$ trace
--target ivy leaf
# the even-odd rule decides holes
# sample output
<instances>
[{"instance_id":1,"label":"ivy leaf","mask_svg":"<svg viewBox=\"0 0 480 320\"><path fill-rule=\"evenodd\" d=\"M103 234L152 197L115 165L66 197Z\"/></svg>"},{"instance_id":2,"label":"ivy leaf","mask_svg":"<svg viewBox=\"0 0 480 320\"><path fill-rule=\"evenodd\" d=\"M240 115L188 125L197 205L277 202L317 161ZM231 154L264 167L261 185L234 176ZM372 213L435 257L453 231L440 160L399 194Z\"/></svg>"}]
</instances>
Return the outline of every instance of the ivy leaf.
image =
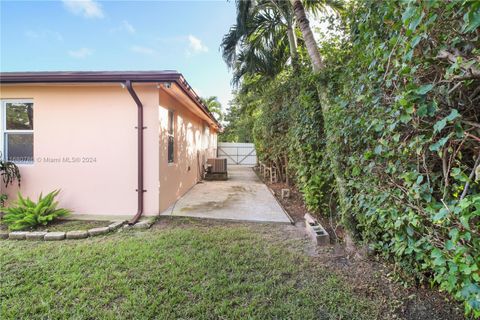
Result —
<instances>
[{"instance_id":1,"label":"ivy leaf","mask_svg":"<svg viewBox=\"0 0 480 320\"><path fill-rule=\"evenodd\" d=\"M421 184L422 183L424 179L423 175L419 175L416 181L416 184Z\"/></svg>"},{"instance_id":2,"label":"ivy leaf","mask_svg":"<svg viewBox=\"0 0 480 320\"><path fill-rule=\"evenodd\" d=\"M472 10L472 12L467 12L464 16L465 25L463 26L464 32L470 32L476 30L479 26L480 28L480 11L477 10L476 12Z\"/></svg>"},{"instance_id":3,"label":"ivy leaf","mask_svg":"<svg viewBox=\"0 0 480 320\"><path fill-rule=\"evenodd\" d=\"M407 123L413 118L408 114L402 114L400 117L400 121L403 123Z\"/></svg>"},{"instance_id":4,"label":"ivy leaf","mask_svg":"<svg viewBox=\"0 0 480 320\"><path fill-rule=\"evenodd\" d=\"M437 121L434 125L434 133L437 133L441 131L445 127L447 123L447 119L445 118L441 119L443 120Z\"/></svg>"},{"instance_id":5,"label":"ivy leaf","mask_svg":"<svg viewBox=\"0 0 480 320\"><path fill-rule=\"evenodd\" d=\"M437 151L444 146L447 141L449 140L450 136L451 135L449 135L445 137L436 142L436 143L429 146L429 150L432 151Z\"/></svg>"},{"instance_id":6,"label":"ivy leaf","mask_svg":"<svg viewBox=\"0 0 480 320\"><path fill-rule=\"evenodd\" d=\"M417 115L420 117L426 116L428 113L428 106L426 105L422 105L418 108L417 113Z\"/></svg>"},{"instance_id":7,"label":"ivy leaf","mask_svg":"<svg viewBox=\"0 0 480 320\"><path fill-rule=\"evenodd\" d=\"M450 122L451 121L452 121L461 115L459 114L458 110L454 109L453 109L450 114L446 117L446 120Z\"/></svg>"},{"instance_id":8,"label":"ivy leaf","mask_svg":"<svg viewBox=\"0 0 480 320\"><path fill-rule=\"evenodd\" d=\"M467 216L460 216L460 219L459 217L460 222L465 229L470 230L469 219L469 217Z\"/></svg>"},{"instance_id":9,"label":"ivy leaf","mask_svg":"<svg viewBox=\"0 0 480 320\"><path fill-rule=\"evenodd\" d=\"M416 8L412 6L409 6L404 12L402 16L402 22L404 22L404 23L409 19L415 14Z\"/></svg>"},{"instance_id":10,"label":"ivy leaf","mask_svg":"<svg viewBox=\"0 0 480 320\"><path fill-rule=\"evenodd\" d=\"M421 14L416 17L416 19L412 20L409 25L409 30L414 31L418 26L422 20L424 16L424 12L422 10Z\"/></svg>"},{"instance_id":11,"label":"ivy leaf","mask_svg":"<svg viewBox=\"0 0 480 320\"><path fill-rule=\"evenodd\" d=\"M434 85L432 84L428 84L420 87L415 90L415 93L420 95L424 95L426 94L433 89Z\"/></svg>"},{"instance_id":12,"label":"ivy leaf","mask_svg":"<svg viewBox=\"0 0 480 320\"><path fill-rule=\"evenodd\" d=\"M442 254L442 252L437 248L435 248L432 250L431 257L434 259L433 264L437 266L441 266L445 265L446 260L445 259Z\"/></svg>"},{"instance_id":13,"label":"ivy leaf","mask_svg":"<svg viewBox=\"0 0 480 320\"><path fill-rule=\"evenodd\" d=\"M448 215L449 211L445 208L441 208L443 209L440 209L438 213L431 219L435 222L436 222L443 219L444 217Z\"/></svg>"}]
</instances>

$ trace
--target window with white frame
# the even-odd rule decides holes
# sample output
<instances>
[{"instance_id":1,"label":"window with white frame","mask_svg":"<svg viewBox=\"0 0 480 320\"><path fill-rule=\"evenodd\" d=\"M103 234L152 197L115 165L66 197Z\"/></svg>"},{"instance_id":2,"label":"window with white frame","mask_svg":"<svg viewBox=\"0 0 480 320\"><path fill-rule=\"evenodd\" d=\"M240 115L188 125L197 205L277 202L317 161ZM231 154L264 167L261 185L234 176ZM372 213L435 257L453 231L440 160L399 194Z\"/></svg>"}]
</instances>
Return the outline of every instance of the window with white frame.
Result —
<instances>
[{"instance_id":1,"label":"window with white frame","mask_svg":"<svg viewBox=\"0 0 480 320\"><path fill-rule=\"evenodd\" d=\"M2 156L4 160L14 162L18 164L31 164L34 160L33 149L34 133L33 102L30 100L2 100L2 141L1 145L2 149Z\"/></svg>"},{"instance_id":2,"label":"window with white frame","mask_svg":"<svg viewBox=\"0 0 480 320\"><path fill-rule=\"evenodd\" d=\"M168 125L167 129L168 145L167 149L168 153L168 163L174 163L175 158L174 155L174 139L175 141L174 134L174 112L170 110L168 112Z\"/></svg>"}]
</instances>

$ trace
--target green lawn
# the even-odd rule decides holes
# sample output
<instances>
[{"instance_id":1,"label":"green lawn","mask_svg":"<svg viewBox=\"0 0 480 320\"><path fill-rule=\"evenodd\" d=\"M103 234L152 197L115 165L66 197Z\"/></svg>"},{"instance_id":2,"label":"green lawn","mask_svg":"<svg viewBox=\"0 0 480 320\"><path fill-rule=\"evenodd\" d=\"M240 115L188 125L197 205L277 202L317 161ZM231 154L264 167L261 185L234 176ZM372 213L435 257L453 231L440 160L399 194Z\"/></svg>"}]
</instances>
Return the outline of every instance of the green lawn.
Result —
<instances>
[{"instance_id":1,"label":"green lawn","mask_svg":"<svg viewBox=\"0 0 480 320\"><path fill-rule=\"evenodd\" d=\"M66 232L76 230L87 230L89 229L108 226L112 222L106 221L84 220L58 220L51 224L46 226L40 226L34 229L39 231L43 230L47 230L51 232L56 231Z\"/></svg>"},{"instance_id":2,"label":"green lawn","mask_svg":"<svg viewBox=\"0 0 480 320\"><path fill-rule=\"evenodd\" d=\"M117 319L121 318L136 319L324 319L369 319L382 318L380 308L385 305L371 297L367 298L353 292L345 278L321 267L295 247L301 245L298 240L276 240L267 234L268 227L242 224L200 226L195 223L170 223L162 228L156 227L146 231L128 231L107 236L74 241L52 242L0 241L0 286L1 319Z\"/></svg>"}]
</instances>

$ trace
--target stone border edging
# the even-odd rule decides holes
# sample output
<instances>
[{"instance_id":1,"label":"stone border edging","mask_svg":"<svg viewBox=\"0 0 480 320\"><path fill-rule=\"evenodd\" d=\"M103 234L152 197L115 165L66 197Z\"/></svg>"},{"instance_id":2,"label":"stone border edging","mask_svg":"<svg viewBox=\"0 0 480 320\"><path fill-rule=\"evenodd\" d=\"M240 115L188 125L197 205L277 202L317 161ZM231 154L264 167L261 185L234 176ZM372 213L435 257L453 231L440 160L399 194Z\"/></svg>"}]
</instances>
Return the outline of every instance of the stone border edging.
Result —
<instances>
[{"instance_id":1,"label":"stone border edging","mask_svg":"<svg viewBox=\"0 0 480 320\"><path fill-rule=\"evenodd\" d=\"M5 233L0 233L0 239L17 240L44 241L52 241L84 239L90 237L106 234L110 232L118 229L126 223L126 221L120 221L111 223L106 227L97 228L93 228L88 230L76 230L64 232L54 231L56 232L36 231L16 231Z\"/></svg>"},{"instance_id":2,"label":"stone border edging","mask_svg":"<svg viewBox=\"0 0 480 320\"><path fill-rule=\"evenodd\" d=\"M64 232L27 231L0 232L0 239L17 240L42 241L49 241L72 240L83 239L100 235L104 235L121 228L126 229L134 228L135 229L148 229L155 223L154 219L145 220L139 221L133 225L128 225L126 221L111 222L107 227L99 227L86 230L76 230Z\"/></svg>"}]
</instances>

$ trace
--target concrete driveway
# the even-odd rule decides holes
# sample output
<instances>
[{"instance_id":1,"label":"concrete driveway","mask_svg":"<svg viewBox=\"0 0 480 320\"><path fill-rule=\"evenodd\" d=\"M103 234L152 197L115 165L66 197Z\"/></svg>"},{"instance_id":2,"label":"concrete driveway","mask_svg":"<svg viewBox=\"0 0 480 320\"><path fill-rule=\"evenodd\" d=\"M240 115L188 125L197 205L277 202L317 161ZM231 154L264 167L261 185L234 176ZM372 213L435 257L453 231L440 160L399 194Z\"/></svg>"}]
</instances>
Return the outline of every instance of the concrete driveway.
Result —
<instances>
[{"instance_id":1,"label":"concrete driveway","mask_svg":"<svg viewBox=\"0 0 480 320\"><path fill-rule=\"evenodd\" d=\"M161 214L163 216L181 216L203 218L249 221L290 223L290 220L277 201L265 184L258 179L252 168L243 166L228 166L229 181L206 181L196 185L181 198L170 208Z\"/></svg>"}]
</instances>

